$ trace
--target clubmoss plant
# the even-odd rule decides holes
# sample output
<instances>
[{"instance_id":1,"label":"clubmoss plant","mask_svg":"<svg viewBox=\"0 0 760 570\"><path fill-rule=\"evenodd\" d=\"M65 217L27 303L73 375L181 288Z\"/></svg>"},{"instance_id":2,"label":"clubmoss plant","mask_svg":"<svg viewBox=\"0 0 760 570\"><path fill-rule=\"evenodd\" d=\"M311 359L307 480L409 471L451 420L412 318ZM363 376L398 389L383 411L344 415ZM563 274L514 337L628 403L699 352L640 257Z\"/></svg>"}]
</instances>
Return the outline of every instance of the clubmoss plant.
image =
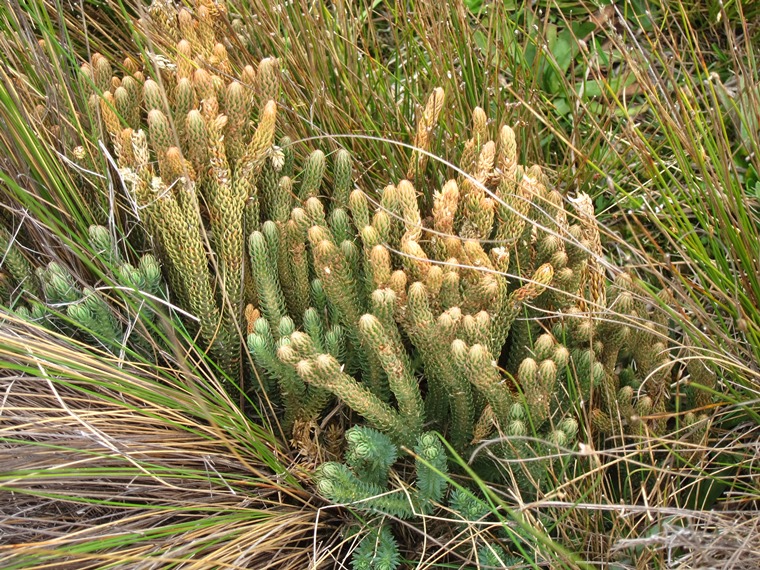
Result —
<instances>
[{"instance_id":1,"label":"clubmoss plant","mask_svg":"<svg viewBox=\"0 0 760 570\"><path fill-rule=\"evenodd\" d=\"M397 460L397 449L388 436L366 426L356 426L345 433L348 446L345 457L346 463L328 462L321 465L315 474L318 491L332 502L344 504L359 511L407 519L432 512L434 506L442 500L446 489L447 460L445 450L437 435L428 431L419 437L414 450L416 457L415 465L416 485L410 490L388 489L389 471ZM380 568L396 569L400 563L397 543L388 526L381 522L368 532L360 542L353 555L352 566L357 570Z\"/></svg>"},{"instance_id":2,"label":"clubmoss plant","mask_svg":"<svg viewBox=\"0 0 760 570\"><path fill-rule=\"evenodd\" d=\"M514 130L502 126L497 141L489 141L482 110L473 112L473 134L463 150L464 170L425 200L407 179L385 187L375 205L360 188L346 196L342 180L337 191L325 188L322 200L312 194L314 164L324 160L321 153L310 156L298 180L308 187L289 194L291 217L266 222L249 240L249 251L258 283L261 317L248 341L255 361L281 390L287 423L315 420L332 393L395 443L412 448L426 424L442 430L460 453L495 434L506 438L495 455L508 458L538 457L572 447L578 434L578 414L587 406L597 433L640 433L641 429L660 430L665 426L653 416L672 408L667 324L648 313L646 295L628 273L611 267L603 256L599 232L588 196L582 195L572 203L547 187L540 167L518 165ZM541 482L548 463L535 460L529 478L519 477L522 486L533 487ZM333 171L350 171L345 153L337 154ZM311 305L300 314L288 314L294 292L301 306ZM328 347L328 330L345 345ZM290 172L271 186L292 185ZM268 158L263 169L272 171L274 158ZM605 270L618 276L608 285ZM525 438L537 438L546 444L526 443ZM291 251L303 265L294 265Z\"/></svg>"},{"instance_id":3,"label":"clubmoss plant","mask_svg":"<svg viewBox=\"0 0 760 570\"><path fill-rule=\"evenodd\" d=\"M245 237L260 229L260 210L258 180L266 156L273 151L279 86L277 62L273 59L262 60L256 70L249 66L234 71L221 32L224 15L223 5L203 3L194 15L185 8L177 9L155 2L144 25L161 37L162 46L169 37L174 41L153 68L140 69L132 58L124 61L122 74L113 74L111 63L97 53L81 70L82 80L91 92L90 101L111 141L129 197L157 253L164 264L174 302L198 317L200 339L227 375L238 380L241 373L240 336L244 306L257 299L256 276L266 270L246 264ZM209 260L209 248L215 254Z\"/></svg>"}]
</instances>

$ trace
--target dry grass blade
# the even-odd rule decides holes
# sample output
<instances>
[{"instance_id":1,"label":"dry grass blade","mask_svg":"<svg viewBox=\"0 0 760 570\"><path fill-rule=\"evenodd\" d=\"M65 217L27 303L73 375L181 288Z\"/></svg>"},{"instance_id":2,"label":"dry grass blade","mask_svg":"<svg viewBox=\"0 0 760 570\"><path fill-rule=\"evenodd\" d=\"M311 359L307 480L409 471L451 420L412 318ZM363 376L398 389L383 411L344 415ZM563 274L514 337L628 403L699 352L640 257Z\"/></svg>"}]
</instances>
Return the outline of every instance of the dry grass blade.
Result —
<instances>
[{"instance_id":1,"label":"dry grass blade","mask_svg":"<svg viewBox=\"0 0 760 570\"><path fill-rule=\"evenodd\" d=\"M210 398L202 402L204 391L183 389L147 371L120 367L40 331L15 325L5 326L0 336L0 356L7 371L0 380L2 398L0 402L0 530L0 564L5 568L62 567L99 568L111 565L127 568L169 567L202 568L212 563L215 568L304 568L307 564L314 531L315 510L308 505L309 493L302 491L296 477L289 474L280 461L285 459L268 437L236 410ZM195 380L178 378L185 386Z\"/></svg>"},{"instance_id":2,"label":"dry grass blade","mask_svg":"<svg viewBox=\"0 0 760 570\"><path fill-rule=\"evenodd\" d=\"M536 520L562 521L556 528L562 543L583 544L581 555L588 559L600 560L621 568L754 568L760 552L757 547L758 493L758 456L747 452L756 445L754 430L743 433L731 432L699 444L687 442L687 431L665 438L645 438L600 451L586 445L581 451L587 466L575 472L556 473L557 485L543 496L529 503L519 501L520 510ZM518 470L520 466L506 466Z\"/></svg>"},{"instance_id":3,"label":"dry grass blade","mask_svg":"<svg viewBox=\"0 0 760 570\"><path fill-rule=\"evenodd\" d=\"M755 514L742 515L699 512L686 517L672 518L663 524L648 537L621 540L613 546L613 551L644 548L653 552L661 552L666 559L668 567L683 570L718 568L724 569L755 568L760 567L760 551L756 545L756 539L760 530L760 518Z\"/></svg>"}]
</instances>

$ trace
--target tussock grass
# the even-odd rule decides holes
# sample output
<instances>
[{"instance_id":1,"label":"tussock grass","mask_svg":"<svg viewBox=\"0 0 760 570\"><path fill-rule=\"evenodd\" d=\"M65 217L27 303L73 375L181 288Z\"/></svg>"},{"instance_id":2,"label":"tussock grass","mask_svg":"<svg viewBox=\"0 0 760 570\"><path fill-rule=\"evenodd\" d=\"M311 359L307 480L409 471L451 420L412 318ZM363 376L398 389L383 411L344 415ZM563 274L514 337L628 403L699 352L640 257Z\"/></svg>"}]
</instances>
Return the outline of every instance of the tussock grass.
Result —
<instances>
[{"instance_id":1,"label":"tussock grass","mask_svg":"<svg viewBox=\"0 0 760 570\"><path fill-rule=\"evenodd\" d=\"M329 532L329 524L317 529L314 525L316 508L308 506L312 496L301 484L305 473L286 469L290 461L269 433L251 421L214 386L191 372L163 371L118 362L40 330L17 324L0 332L0 352L3 365L0 440L0 491L2 495L0 559L4 568L58 567L99 568L111 566L130 568L167 567L272 568L304 568L311 557L307 547L315 534Z\"/></svg>"}]
</instances>

